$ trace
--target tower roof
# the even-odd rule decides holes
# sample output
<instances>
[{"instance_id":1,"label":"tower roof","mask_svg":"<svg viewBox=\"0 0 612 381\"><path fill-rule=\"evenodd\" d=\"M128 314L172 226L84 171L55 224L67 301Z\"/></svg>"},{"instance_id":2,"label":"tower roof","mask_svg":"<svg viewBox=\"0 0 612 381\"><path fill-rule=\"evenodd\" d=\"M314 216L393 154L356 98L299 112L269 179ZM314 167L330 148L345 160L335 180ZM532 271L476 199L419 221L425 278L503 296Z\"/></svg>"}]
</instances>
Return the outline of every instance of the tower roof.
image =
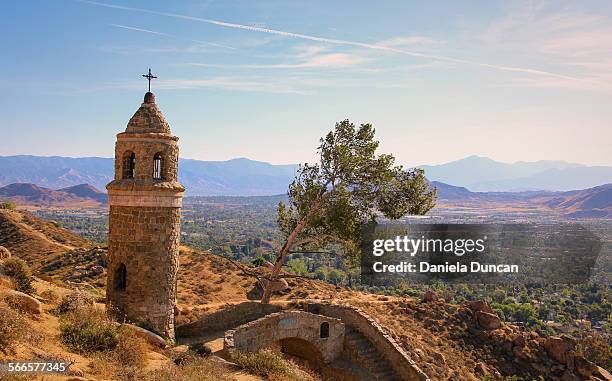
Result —
<instances>
[{"instance_id":1,"label":"tower roof","mask_svg":"<svg viewBox=\"0 0 612 381\"><path fill-rule=\"evenodd\" d=\"M170 127L155 102L155 96L152 92L147 92L144 97L144 100L139 109L135 113L129 121L125 132L130 133L160 133L171 134Z\"/></svg>"}]
</instances>

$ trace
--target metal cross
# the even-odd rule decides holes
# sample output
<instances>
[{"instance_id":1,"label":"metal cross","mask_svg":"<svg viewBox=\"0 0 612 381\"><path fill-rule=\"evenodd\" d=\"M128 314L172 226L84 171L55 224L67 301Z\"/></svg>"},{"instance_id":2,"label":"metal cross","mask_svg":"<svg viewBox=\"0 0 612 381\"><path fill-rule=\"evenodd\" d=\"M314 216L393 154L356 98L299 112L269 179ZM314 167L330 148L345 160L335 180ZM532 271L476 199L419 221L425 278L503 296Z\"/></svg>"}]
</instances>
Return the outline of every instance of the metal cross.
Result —
<instances>
[{"instance_id":1,"label":"metal cross","mask_svg":"<svg viewBox=\"0 0 612 381\"><path fill-rule=\"evenodd\" d=\"M152 76L151 70L149 67L148 74L142 75L142 77L144 77L148 79L148 90L150 93L151 89L151 79L155 79L158 77L153 75Z\"/></svg>"}]
</instances>

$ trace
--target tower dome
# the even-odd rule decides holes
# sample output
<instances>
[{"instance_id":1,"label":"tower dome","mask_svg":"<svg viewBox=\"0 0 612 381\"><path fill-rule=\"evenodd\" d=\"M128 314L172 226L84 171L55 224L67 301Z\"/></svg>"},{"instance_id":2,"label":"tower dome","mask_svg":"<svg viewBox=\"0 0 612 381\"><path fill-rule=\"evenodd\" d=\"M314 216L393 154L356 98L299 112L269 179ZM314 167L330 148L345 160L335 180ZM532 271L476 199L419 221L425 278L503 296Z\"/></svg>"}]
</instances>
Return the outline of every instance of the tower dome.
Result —
<instances>
[{"instance_id":1,"label":"tower dome","mask_svg":"<svg viewBox=\"0 0 612 381\"><path fill-rule=\"evenodd\" d=\"M125 131L127 133L157 133L172 134L169 125L155 102L155 95L151 92L147 92L145 95L144 100L139 109L135 113L130 120Z\"/></svg>"}]
</instances>

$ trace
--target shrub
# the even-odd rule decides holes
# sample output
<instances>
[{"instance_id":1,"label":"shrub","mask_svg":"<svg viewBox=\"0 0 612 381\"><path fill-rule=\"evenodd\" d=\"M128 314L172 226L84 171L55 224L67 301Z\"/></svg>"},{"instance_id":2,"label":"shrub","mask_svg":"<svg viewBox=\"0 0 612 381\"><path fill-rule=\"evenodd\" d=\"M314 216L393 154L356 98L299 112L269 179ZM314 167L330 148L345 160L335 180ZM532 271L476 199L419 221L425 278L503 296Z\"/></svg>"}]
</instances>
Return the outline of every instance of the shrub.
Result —
<instances>
[{"instance_id":1,"label":"shrub","mask_svg":"<svg viewBox=\"0 0 612 381\"><path fill-rule=\"evenodd\" d=\"M65 314L71 312L77 311L84 308L90 307L94 305L94 298L88 293L84 291L80 290L73 290L62 298L56 309L59 314Z\"/></svg>"},{"instance_id":2,"label":"shrub","mask_svg":"<svg viewBox=\"0 0 612 381\"><path fill-rule=\"evenodd\" d=\"M147 346L145 342L142 338L137 336L135 332L130 328L126 326L122 326L118 329L117 342L114 352L114 357L116 362L124 366L140 368L144 366L146 358Z\"/></svg>"},{"instance_id":3,"label":"shrub","mask_svg":"<svg viewBox=\"0 0 612 381\"><path fill-rule=\"evenodd\" d=\"M269 350L263 350L256 353L233 352L232 360L238 365L253 374L259 376L272 380L284 380L307 381L313 381L318 378L302 370L294 363L284 358L279 353Z\"/></svg>"},{"instance_id":4,"label":"shrub","mask_svg":"<svg viewBox=\"0 0 612 381\"><path fill-rule=\"evenodd\" d=\"M612 347L608 338L603 334L593 331L587 332L581 332L581 336L578 341L576 352L589 360L606 369L612 369Z\"/></svg>"},{"instance_id":5,"label":"shrub","mask_svg":"<svg viewBox=\"0 0 612 381\"><path fill-rule=\"evenodd\" d=\"M205 358L197 358L192 361L180 366L173 365L169 365L157 370L148 373L141 378L144 381L236 381L236 378L230 374L225 366Z\"/></svg>"},{"instance_id":6,"label":"shrub","mask_svg":"<svg viewBox=\"0 0 612 381\"><path fill-rule=\"evenodd\" d=\"M14 288L19 291L28 294L33 294L35 290L32 284L33 279L31 273L30 269L26 262L19 258L11 257L13 258L8 259L3 262L3 266L5 274L10 277L13 283Z\"/></svg>"},{"instance_id":7,"label":"shrub","mask_svg":"<svg viewBox=\"0 0 612 381\"><path fill-rule=\"evenodd\" d=\"M40 293L41 298L42 298L49 301L50 302L54 303L55 302L59 299L59 296L57 292L53 290L49 289L45 290Z\"/></svg>"},{"instance_id":8,"label":"shrub","mask_svg":"<svg viewBox=\"0 0 612 381\"><path fill-rule=\"evenodd\" d=\"M211 355L211 349L203 343L196 343L189 345L189 350L199 356L204 357Z\"/></svg>"},{"instance_id":9,"label":"shrub","mask_svg":"<svg viewBox=\"0 0 612 381\"><path fill-rule=\"evenodd\" d=\"M62 316L60 323L61 339L64 344L71 350L78 353L88 353L113 350L117 345L117 330L113 323L108 319L104 311L93 307L88 307L83 309L70 312Z\"/></svg>"},{"instance_id":10,"label":"shrub","mask_svg":"<svg viewBox=\"0 0 612 381\"><path fill-rule=\"evenodd\" d=\"M10 351L12 351L14 344L18 343L25 336L28 329L28 323L19 313L8 307L0 306L0 350L6 355Z\"/></svg>"},{"instance_id":11,"label":"shrub","mask_svg":"<svg viewBox=\"0 0 612 381\"><path fill-rule=\"evenodd\" d=\"M12 210L16 209L16 205L14 202L10 201L6 201L1 203L0 204L0 209L3 209Z\"/></svg>"}]
</instances>

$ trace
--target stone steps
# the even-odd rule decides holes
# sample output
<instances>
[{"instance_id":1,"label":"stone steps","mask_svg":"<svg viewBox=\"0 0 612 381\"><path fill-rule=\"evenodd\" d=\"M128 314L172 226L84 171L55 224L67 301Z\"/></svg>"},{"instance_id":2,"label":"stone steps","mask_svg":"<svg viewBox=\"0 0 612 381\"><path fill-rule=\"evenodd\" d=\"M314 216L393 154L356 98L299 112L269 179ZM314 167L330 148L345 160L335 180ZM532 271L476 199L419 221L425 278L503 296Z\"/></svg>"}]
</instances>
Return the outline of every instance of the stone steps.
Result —
<instances>
[{"instance_id":1,"label":"stone steps","mask_svg":"<svg viewBox=\"0 0 612 381\"><path fill-rule=\"evenodd\" d=\"M400 379L393 370L390 363L382 356L368 338L358 331L347 327L345 338L345 344L350 354L354 361L359 363L369 374L371 378L366 381L399 381Z\"/></svg>"}]
</instances>

